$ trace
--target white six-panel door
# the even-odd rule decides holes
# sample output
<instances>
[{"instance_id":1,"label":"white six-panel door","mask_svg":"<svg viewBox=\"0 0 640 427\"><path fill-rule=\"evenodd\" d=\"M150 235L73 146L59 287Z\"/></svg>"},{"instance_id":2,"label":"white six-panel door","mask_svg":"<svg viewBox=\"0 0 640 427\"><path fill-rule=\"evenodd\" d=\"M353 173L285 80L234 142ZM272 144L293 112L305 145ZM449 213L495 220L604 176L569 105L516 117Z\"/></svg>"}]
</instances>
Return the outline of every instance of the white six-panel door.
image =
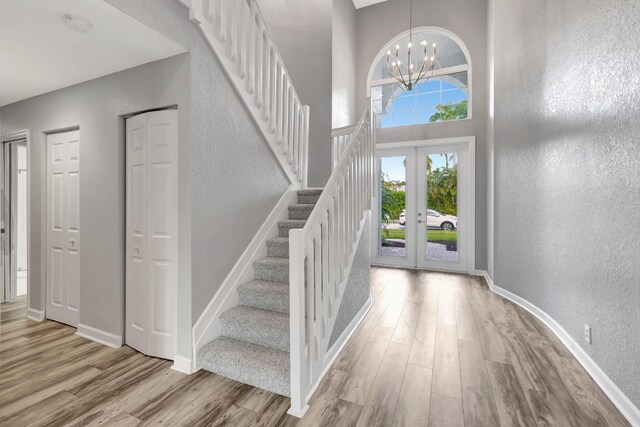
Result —
<instances>
[{"instance_id":1,"label":"white six-panel door","mask_svg":"<svg viewBox=\"0 0 640 427\"><path fill-rule=\"evenodd\" d=\"M76 327L79 321L80 281L80 240L79 207L79 130L71 131L47 135L47 261L46 284L46 317Z\"/></svg>"},{"instance_id":2,"label":"white six-panel door","mask_svg":"<svg viewBox=\"0 0 640 427\"><path fill-rule=\"evenodd\" d=\"M143 353L173 360L176 350L177 296L178 169L178 110L164 110L134 116L126 120L127 170L126 189L126 344Z\"/></svg>"}]
</instances>

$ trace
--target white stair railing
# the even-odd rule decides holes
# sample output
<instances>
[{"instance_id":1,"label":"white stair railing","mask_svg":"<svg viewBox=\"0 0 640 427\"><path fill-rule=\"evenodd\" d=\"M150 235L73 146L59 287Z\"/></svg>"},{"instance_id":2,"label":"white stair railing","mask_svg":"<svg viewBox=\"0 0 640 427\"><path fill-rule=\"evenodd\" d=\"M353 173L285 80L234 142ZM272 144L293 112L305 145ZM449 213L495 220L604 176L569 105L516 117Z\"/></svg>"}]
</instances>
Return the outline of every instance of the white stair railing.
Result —
<instances>
[{"instance_id":1,"label":"white stair railing","mask_svg":"<svg viewBox=\"0 0 640 427\"><path fill-rule=\"evenodd\" d=\"M291 395L291 414L301 417L308 407L307 403L331 360L326 360L329 343L357 246L358 235L363 227L365 215L370 208L372 191L374 146L370 123L370 113L366 112L349 137L349 141L304 228L290 230L290 319Z\"/></svg>"},{"instance_id":2,"label":"white stair railing","mask_svg":"<svg viewBox=\"0 0 640 427\"><path fill-rule=\"evenodd\" d=\"M190 10L190 19L200 27L206 38L257 124L260 130L269 143L284 171L295 188L306 188L309 124L309 107L302 104L297 94L281 57L255 0L177 0Z\"/></svg>"},{"instance_id":3,"label":"white stair railing","mask_svg":"<svg viewBox=\"0 0 640 427\"><path fill-rule=\"evenodd\" d=\"M354 124L339 128L332 129L332 169L337 165L349 142L352 134L355 130L358 124Z\"/></svg>"}]
</instances>

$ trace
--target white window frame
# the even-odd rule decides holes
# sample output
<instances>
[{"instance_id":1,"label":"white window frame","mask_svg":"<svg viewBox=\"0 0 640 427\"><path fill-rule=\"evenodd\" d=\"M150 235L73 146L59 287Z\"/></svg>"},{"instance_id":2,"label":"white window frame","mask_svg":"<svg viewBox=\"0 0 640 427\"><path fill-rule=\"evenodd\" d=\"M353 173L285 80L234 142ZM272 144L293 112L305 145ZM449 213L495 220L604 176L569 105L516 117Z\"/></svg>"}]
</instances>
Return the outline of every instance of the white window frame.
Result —
<instances>
[{"instance_id":1,"label":"white window frame","mask_svg":"<svg viewBox=\"0 0 640 427\"><path fill-rule=\"evenodd\" d=\"M466 58L467 64L450 67L434 70L433 76L438 77L463 72L467 72L467 77L468 81L467 86L468 105L467 106L467 118L459 121L472 119L473 107L472 86L473 88L472 64L471 57L468 49L462 39L454 33L441 27L427 26L415 28L412 30L414 34L422 32L429 32L441 34L451 39L459 46ZM395 83L396 81L391 77L383 79L372 80L375 69L377 65L384 57L390 49L394 46L403 38L409 36L409 30L406 30L394 37L379 51L371 65L366 82L366 94L367 98L371 98L371 88L373 87Z\"/></svg>"}]
</instances>

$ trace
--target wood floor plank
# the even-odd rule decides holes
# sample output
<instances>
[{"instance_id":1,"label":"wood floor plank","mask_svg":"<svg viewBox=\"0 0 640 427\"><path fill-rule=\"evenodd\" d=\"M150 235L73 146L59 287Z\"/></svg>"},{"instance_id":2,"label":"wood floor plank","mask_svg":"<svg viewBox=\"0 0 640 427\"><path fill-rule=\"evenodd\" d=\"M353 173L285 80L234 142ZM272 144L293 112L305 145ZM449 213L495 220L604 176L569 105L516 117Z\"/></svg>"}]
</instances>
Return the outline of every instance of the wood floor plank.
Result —
<instances>
[{"instance_id":1,"label":"wood floor plank","mask_svg":"<svg viewBox=\"0 0 640 427\"><path fill-rule=\"evenodd\" d=\"M486 361L488 371L501 424L503 427L520 426L528 427L536 425L534 418L516 374L511 365L490 361Z\"/></svg>"},{"instance_id":2,"label":"wood floor plank","mask_svg":"<svg viewBox=\"0 0 640 427\"><path fill-rule=\"evenodd\" d=\"M463 427L464 425L462 403L460 400L434 393L432 392L430 406L429 427Z\"/></svg>"},{"instance_id":3,"label":"wood floor plank","mask_svg":"<svg viewBox=\"0 0 640 427\"><path fill-rule=\"evenodd\" d=\"M396 411L410 350L409 346L402 344L394 343L390 343L365 403L357 425L362 427L367 426L388 426L392 425Z\"/></svg>"},{"instance_id":4,"label":"wood floor plank","mask_svg":"<svg viewBox=\"0 0 640 427\"><path fill-rule=\"evenodd\" d=\"M120 412L107 420L104 424L98 422L89 424L86 426L90 426L105 425L111 427L133 427L141 425L142 421L125 412Z\"/></svg>"},{"instance_id":5,"label":"wood floor plank","mask_svg":"<svg viewBox=\"0 0 640 427\"><path fill-rule=\"evenodd\" d=\"M77 397L65 391L61 391L42 400L37 401L29 406L15 413L11 416L5 416L4 411L0 411L0 426L26 426L48 415L56 410L60 407L65 405L77 399Z\"/></svg>"},{"instance_id":6,"label":"wood floor plank","mask_svg":"<svg viewBox=\"0 0 640 427\"><path fill-rule=\"evenodd\" d=\"M229 382L223 384L216 392L207 397L184 417L174 425L189 427L195 427L208 426L212 424L226 413L226 411L234 405L236 401L246 394L252 388L248 385L235 382Z\"/></svg>"},{"instance_id":7,"label":"wood floor plank","mask_svg":"<svg viewBox=\"0 0 640 427\"><path fill-rule=\"evenodd\" d=\"M6 319L0 322L0 426L19 426L166 425L270 426L279 427L382 425L406 426L491 425L630 426L560 340L546 326L528 312L491 292L484 280L464 275L379 267L371 270L373 305L319 387L303 421L286 414L291 400L205 371L189 376L170 370L170 362L144 356L127 347L112 349L74 335L75 329L52 321L34 322L23 317L11 318L22 309L3 305ZM451 385L459 383L459 396ZM459 399L437 393L456 395Z\"/></svg>"},{"instance_id":8,"label":"wood floor plank","mask_svg":"<svg viewBox=\"0 0 640 427\"><path fill-rule=\"evenodd\" d=\"M489 310L474 310L479 340L480 341L485 359L501 363L509 363L510 360L499 330Z\"/></svg>"},{"instance_id":9,"label":"wood floor plank","mask_svg":"<svg viewBox=\"0 0 640 427\"><path fill-rule=\"evenodd\" d=\"M290 425L292 421L298 422L297 420L286 413L290 407L291 403L289 398L274 394L265 406L248 425L253 427L264 426L269 426Z\"/></svg>"},{"instance_id":10,"label":"wood floor plank","mask_svg":"<svg viewBox=\"0 0 640 427\"><path fill-rule=\"evenodd\" d=\"M167 369L167 362L156 359L148 358L142 365L130 370L127 375L120 376L103 385L99 388L88 393L77 396L78 399L64 406L33 424L33 426L49 427L49 426L69 424L81 419L90 413L95 413L101 410L105 405L109 404L122 396L128 391L148 379L153 378L162 371ZM67 387L71 389L76 385ZM117 411L112 414L115 415Z\"/></svg>"},{"instance_id":11,"label":"wood floor plank","mask_svg":"<svg viewBox=\"0 0 640 427\"><path fill-rule=\"evenodd\" d=\"M256 413L252 411L242 407L235 405L230 406L224 414L213 422L210 426L213 427L221 427L225 426L232 427L244 427L250 425L251 421L256 417Z\"/></svg>"},{"instance_id":12,"label":"wood floor plank","mask_svg":"<svg viewBox=\"0 0 640 427\"><path fill-rule=\"evenodd\" d=\"M412 344L416 327L421 309L422 301L414 301L408 300L405 305L391 340L392 342L401 344L410 345Z\"/></svg>"},{"instance_id":13,"label":"wood floor plank","mask_svg":"<svg viewBox=\"0 0 640 427\"><path fill-rule=\"evenodd\" d=\"M581 425L581 417L567 410L561 399L549 393L528 389L524 389L524 393L537 425L541 427L570 426L576 426Z\"/></svg>"},{"instance_id":14,"label":"wood floor plank","mask_svg":"<svg viewBox=\"0 0 640 427\"><path fill-rule=\"evenodd\" d=\"M28 384L21 389L21 393L16 396L1 401L6 402L0 405L0 414L7 417L15 414L62 391L79 383L89 380L98 375L100 371L91 367L82 367L74 372L62 375L55 373L50 377L56 380L43 382L43 385L33 386ZM29 392L22 392L27 389Z\"/></svg>"},{"instance_id":15,"label":"wood floor plank","mask_svg":"<svg viewBox=\"0 0 640 427\"><path fill-rule=\"evenodd\" d=\"M333 398L332 400L328 401L319 418L322 423L305 423L304 420L296 425L301 426L303 425L316 427L319 426L352 427L356 426L360 417L363 407L360 405L337 398Z\"/></svg>"},{"instance_id":16,"label":"wood floor plank","mask_svg":"<svg viewBox=\"0 0 640 427\"><path fill-rule=\"evenodd\" d=\"M401 391L393 424L394 427L425 427L428 425L430 406L430 398L432 378L432 369L420 366L408 364L404 377Z\"/></svg>"},{"instance_id":17,"label":"wood floor plank","mask_svg":"<svg viewBox=\"0 0 640 427\"><path fill-rule=\"evenodd\" d=\"M381 326L378 326L375 331L371 342L365 346L354 366L349 373L341 389L339 396L340 398L357 404L364 405L380 365L383 359L393 333L393 329Z\"/></svg>"},{"instance_id":18,"label":"wood floor plank","mask_svg":"<svg viewBox=\"0 0 640 427\"><path fill-rule=\"evenodd\" d=\"M254 388L247 393L241 398L236 402L236 405L255 412L260 412L267 404L273 397L274 393L269 392L265 390Z\"/></svg>"},{"instance_id":19,"label":"wood floor plank","mask_svg":"<svg viewBox=\"0 0 640 427\"><path fill-rule=\"evenodd\" d=\"M443 283L440 288L438 311L438 323L440 323L452 326L456 326L456 318L454 297L453 292L453 288L451 282L452 281L451 277L445 276Z\"/></svg>"},{"instance_id":20,"label":"wood floor plank","mask_svg":"<svg viewBox=\"0 0 640 427\"><path fill-rule=\"evenodd\" d=\"M180 401L175 401L172 405L157 413L152 417L145 420L145 424L150 425L176 425L206 400L210 399L212 394L218 393L234 382L229 379L209 372L201 371L198 373L207 379L200 385L195 384L183 394L184 399ZM238 400L241 400L244 395L241 395ZM247 389L247 393L252 390Z\"/></svg>"},{"instance_id":21,"label":"wood floor plank","mask_svg":"<svg viewBox=\"0 0 640 427\"><path fill-rule=\"evenodd\" d=\"M331 369L321 383L316 393L309 403L310 408L305 416L299 423L299 427L312 427L320 425L331 425L330 420L333 420L336 415L334 406L337 402L337 395L349 373L335 369ZM349 408L343 408L345 411Z\"/></svg>"},{"instance_id":22,"label":"wood floor plank","mask_svg":"<svg viewBox=\"0 0 640 427\"><path fill-rule=\"evenodd\" d=\"M491 427L499 425L499 419L491 385L481 347L478 343L468 342L470 341L458 340L463 406L465 426L482 426Z\"/></svg>"},{"instance_id":23,"label":"wood floor plank","mask_svg":"<svg viewBox=\"0 0 640 427\"><path fill-rule=\"evenodd\" d=\"M419 313L409 358L409 363L425 367L432 368L435 348L438 302L439 297L435 292L433 287L427 288L420 313Z\"/></svg>"},{"instance_id":24,"label":"wood floor plank","mask_svg":"<svg viewBox=\"0 0 640 427\"><path fill-rule=\"evenodd\" d=\"M468 295L470 283L468 279L461 281L457 282L457 286L454 287L454 296L456 319L456 327L458 339L473 342L480 343L476 326L476 319L470 304Z\"/></svg>"},{"instance_id":25,"label":"wood floor plank","mask_svg":"<svg viewBox=\"0 0 640 427\"><path fill-rule=\"evenodd\" d=\"M432 392L457 399L462 399L457 333L455 326L448 325L444 323L438 323L436 333L436 339L433 369Z\"/></svg>"}]
</instances>

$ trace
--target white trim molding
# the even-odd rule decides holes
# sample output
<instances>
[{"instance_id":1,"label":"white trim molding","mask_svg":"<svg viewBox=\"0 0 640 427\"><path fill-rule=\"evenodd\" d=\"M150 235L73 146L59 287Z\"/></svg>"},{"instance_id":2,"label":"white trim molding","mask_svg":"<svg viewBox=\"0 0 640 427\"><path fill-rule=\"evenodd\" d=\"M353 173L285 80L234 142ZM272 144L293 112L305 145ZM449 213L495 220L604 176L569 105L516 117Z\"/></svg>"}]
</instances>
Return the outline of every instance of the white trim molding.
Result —
<instances>
[{"instance_id":1,"label":"white trim molding","mask_svg":"<svg viewBox=\"0 0 640 427\"><path fill-rule=\"evenodd\" d=\"M476 275L484 277L491 291L505 298L518 305L532 314L548 327L560 340L593 379L632 426L640 426L640 411L607 375L599 366L558 322L541 309L525 299L511 292L496 285L487 271L481 270L477 270Z\"/></svg>"},{"instance_id":2,"label":"white trim molding","mask_svg":"<svg viewBox=\"0 0 640 427\"><path fill-rule=\"evenodd\" d=\"M172 369L178 372L184 373L185 374L190 375L194 373L194 364L192 359L177 355L174 358L174 363L171 368Z\"/></svg>"},{"instance_id":3,"label":"white trim molding","mask_svg":"<svg viewBox=\"0 0 640 427\"><path fill-rule=\"evenodd\" d=\"M38 322L42 322L45 318L45 311L43 310L36 310L32 308L29 307L27 311L27 318L30 320Z\"/></svg>"},{"instance_id":4,"label":"white trim molding","mask_svg":"<svg viewBox=\"0 0 640 427\"><path fill-rule=\"evenodd\" d=\"M78 324L77 330L75 334L82 337L96 342L107 346L113 348L118 348L122 347L123 339L122 335L118 335L114 334L104 331L98 329L87 325L82 324Z\"/></svg>"},{"instance_id":5,"label":"white trim molding","mask_svg":"<svg viewBox=\"0 0 640 427\"><path fill-rule=\"evenodd\" d=\"M239 304L239 297L236 291L239 285L254 278L253 262L258 259L267 256L266 240L278 235L278 222L288 218L288 209L289 205L296 203L297 192L292 184L284 193L232 269L193 327L193 352L195 368L198 369L197 356L197 351L205 344L220 336L219 317L225 311Z\"/></svg>"}]
</instances>

